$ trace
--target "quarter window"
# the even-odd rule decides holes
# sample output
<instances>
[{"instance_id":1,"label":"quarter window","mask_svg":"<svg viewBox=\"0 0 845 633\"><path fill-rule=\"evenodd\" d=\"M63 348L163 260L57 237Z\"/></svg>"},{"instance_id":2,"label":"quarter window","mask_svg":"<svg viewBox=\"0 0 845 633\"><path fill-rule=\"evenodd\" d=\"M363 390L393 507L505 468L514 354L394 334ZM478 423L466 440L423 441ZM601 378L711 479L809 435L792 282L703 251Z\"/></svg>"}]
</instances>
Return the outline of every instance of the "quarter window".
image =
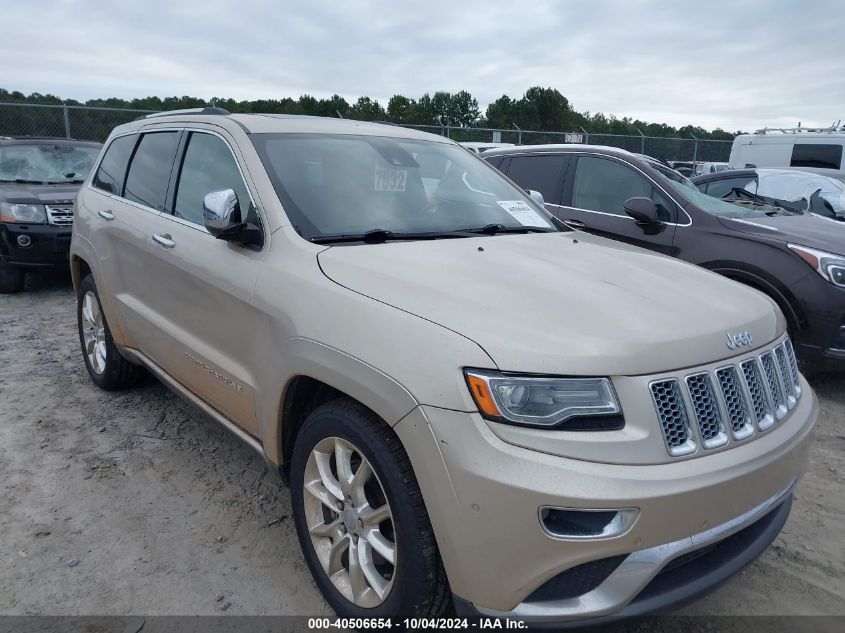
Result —
<instances>
[{"instance_id":1,"label":"quarter window","mask_svg":"<svg viewBox=\"0 0 845 633\"><path fill-rule=\"evenodd\" d=\"M841 169L843 148L842 145L834 144L800 144L796 143L793 148L790 166L795 167L809 167L834 169L838 170Z\"/></svg>"},{"instance_id":2,"label":"quarter window","mask_svg":"<svg viewBox=\"0 0 845 633\"><path fill-rule=\"evenodd\" d=\"M176 132L156 132L143 135L133 157L126 180L124 198L144 205L159 211L165 211L165 202L171 171L180 135Z\"/></svg>"},{"instance_id":3,"label":"quarter window","mask_svg":"<svg viewBox=\"0 0 845 633\"><path fill-rule=\"evenodd\" d=\"M203 199L208 193L225 189L234 189L240 205L242 217L245 221L251 206L250 196L231 151L225 142L217 136L196 132L191 134L182 165L175 201L174 215L199 225L203 225Z\"/></svg>"},{"instance_id":4,"label":"quarter window","mask_svg":"<svg viewBox=\"0 0 845 633\"><path fill-rule=\"evenodd\" d=\"M507 173L509 178L526 190L536 190L542 194L546 202L556 203L560 200L557 194L558 186L567 157L559 155L548 155L546 156L516 156L512 158Z\"/></svg>"},{"instance_id":5,"label":"quarter window","mask_svg":"<svg viewBox=\"0 0 845 633\"><path fill-rule=\"evenodd\" d=\"M614 160L587 156L578 158L573 186L571 207L602 212L628 217L624 209L625 201L633 197L645 197L653 200L657 206L660 220L672 222L672 210L675 205L664 195L653 186L651 182L630 167Z\"/></svg>"},{"instance_id":6,"label":"quarter window","mask_svg":"<svg viewBox=\"0 0 845 633\"><path fill-rule=\"evenodd\" d=\"M109 146L92 181L92 185L97 188L116 195L121 195L124 178L128 161L137 139L136 135L132 134L114 139Z\"/></svg>"}]
</instances>

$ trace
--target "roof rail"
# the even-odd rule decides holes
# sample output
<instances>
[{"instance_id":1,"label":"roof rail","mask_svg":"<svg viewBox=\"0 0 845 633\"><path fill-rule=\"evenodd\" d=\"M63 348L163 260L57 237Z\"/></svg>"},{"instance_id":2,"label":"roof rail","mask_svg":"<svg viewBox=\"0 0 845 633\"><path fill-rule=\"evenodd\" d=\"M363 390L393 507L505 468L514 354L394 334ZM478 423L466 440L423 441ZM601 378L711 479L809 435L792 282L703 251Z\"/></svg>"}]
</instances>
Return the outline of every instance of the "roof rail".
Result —
<instances>
[{"instance_id":1,"label":"roof rail","mask_svg":"<svg viewBox=\"0 0 845 633\"><path fill-rule=\"evenodd\" d=\"M212 115L227 115L231 114L228 110L218 107L209 107L181 109L157 112L144 115L135 120L163 117L168 116L175 116L187 114Z\"/></svg>"},{"instance_id":2,"label":"roof rail","mask_svg":"<svg viewBox=\"0 0 845 633\"><path fill-rule=\"evenodd\" d=\"M831 126L824 128L812 128L799 126L790 128L770 128L766 127L756 130L753 134L767 134L771 133L792 134L817 133L845 133L845 125L843 125L841 120L834 122Z\"/></svg>"}]
</instances>

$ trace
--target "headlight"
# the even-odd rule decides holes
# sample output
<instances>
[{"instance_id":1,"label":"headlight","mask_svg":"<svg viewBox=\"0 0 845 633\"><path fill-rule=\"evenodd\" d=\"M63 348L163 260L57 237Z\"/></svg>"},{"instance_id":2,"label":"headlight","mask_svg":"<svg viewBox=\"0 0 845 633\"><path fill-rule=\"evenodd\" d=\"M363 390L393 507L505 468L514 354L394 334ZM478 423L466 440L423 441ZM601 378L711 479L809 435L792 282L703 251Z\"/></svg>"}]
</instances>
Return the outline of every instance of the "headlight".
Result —
<instances>
[{"instance_id":1,"label":"headlight","mask_svg":"<svg viewBox=\"0 0 845 633\"><path fill-rule=\"evenodd\" d=\"M465 375L470 391L480 411L485 418L495 421L542 428L556 428L562 430L607 430L620 428L624 425L619 404L609 378L561 378L509 375L496 372L467 369Z\"/></svg>"},{"instance_id":2,"label":"headlight","mask_svg":"<svg viewBox=\"0 0 845 633\"><path fill-rule=\"evenodd\" d=\"M792 244L788 244L788 247L798 255L806 262L821 276L827 281L833 284L841 287L845 287L845 257L805 247Z\"/></svg>"},{"instance_id":3,"label":"headlight","mask_svg":"<svg viewBox=\"0 0 845 633\"><path fill-rule=\"evenodd\" d=\"M6 222L25 223L47 223L47 218L46 211L44 205L34 204L21 204L0 202L0 221Z\"/></svg>"}]
</instances>

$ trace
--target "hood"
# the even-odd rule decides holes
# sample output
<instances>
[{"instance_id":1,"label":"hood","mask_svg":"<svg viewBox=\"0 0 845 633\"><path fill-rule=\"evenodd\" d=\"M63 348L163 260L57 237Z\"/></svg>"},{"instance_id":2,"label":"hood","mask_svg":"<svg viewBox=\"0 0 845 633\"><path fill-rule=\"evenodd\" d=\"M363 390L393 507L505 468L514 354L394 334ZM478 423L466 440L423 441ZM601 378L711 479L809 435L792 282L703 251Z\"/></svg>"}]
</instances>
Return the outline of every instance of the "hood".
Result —
<instances>
[{"instance_id":1,"label":"hood","mask_svg":"<svg viewBox=\"0 0 845 633\"><path fill-rule=\"evenodd\" d=\"M726 228L747 234L756 235L786 243L793 243L838 254L845 255L845 222L840 221L809 213L789 216L782 215L750 219L718 218L719 222Z\"/></svg>"},{"instance_id":2,"label":"hood","mask_svg":"<svg viewBox=\"0 0 845 633\"><path fill-rule=\"evenodd\" d=\"M0 201L25 204L48 204L60 202L71 202L75 199L80 187L78 184L45 185L6 183L0 183Z\"/></svg>"},{"instance_id":3,"label":"hood","mask_svg":"<svg viewBox=\"0 0 845 633\"><path fill-rule=\"evenodd\" d=\"M480 344L501 370L570 375L626 375L649 374L713 362L737 354L726 346L726 333L751 332L754 347L766 344L784 331L783 321L770 300L758 292L690 264L580 232L518 235L333 247L317 255L324 274L342 286L444 326Z\"/></svg>"}]
</instances>

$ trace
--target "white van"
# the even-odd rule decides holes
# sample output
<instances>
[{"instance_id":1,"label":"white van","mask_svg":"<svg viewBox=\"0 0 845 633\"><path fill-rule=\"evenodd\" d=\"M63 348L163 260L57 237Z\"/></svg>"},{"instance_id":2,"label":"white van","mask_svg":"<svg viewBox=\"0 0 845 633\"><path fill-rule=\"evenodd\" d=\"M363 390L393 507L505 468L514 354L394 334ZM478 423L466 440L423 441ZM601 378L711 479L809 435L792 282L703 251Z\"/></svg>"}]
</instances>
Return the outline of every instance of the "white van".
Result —
<instances>
[{"instance_id":1,"label":"white van","mask_svg":"<svg viewBox=\"0 0 845 633\"><path fill-rule=\"evenodd\" d=\"M736 169L750 167L773 167L777 168L806 167L840 170L845 169L843 162L843 146L845 146L845 126L837 124L829 128L821 129L803 128L763 129L751 134L740 135L735 138L732 147L729 162L730 167Z\"/></svg>"}]
</instances>

